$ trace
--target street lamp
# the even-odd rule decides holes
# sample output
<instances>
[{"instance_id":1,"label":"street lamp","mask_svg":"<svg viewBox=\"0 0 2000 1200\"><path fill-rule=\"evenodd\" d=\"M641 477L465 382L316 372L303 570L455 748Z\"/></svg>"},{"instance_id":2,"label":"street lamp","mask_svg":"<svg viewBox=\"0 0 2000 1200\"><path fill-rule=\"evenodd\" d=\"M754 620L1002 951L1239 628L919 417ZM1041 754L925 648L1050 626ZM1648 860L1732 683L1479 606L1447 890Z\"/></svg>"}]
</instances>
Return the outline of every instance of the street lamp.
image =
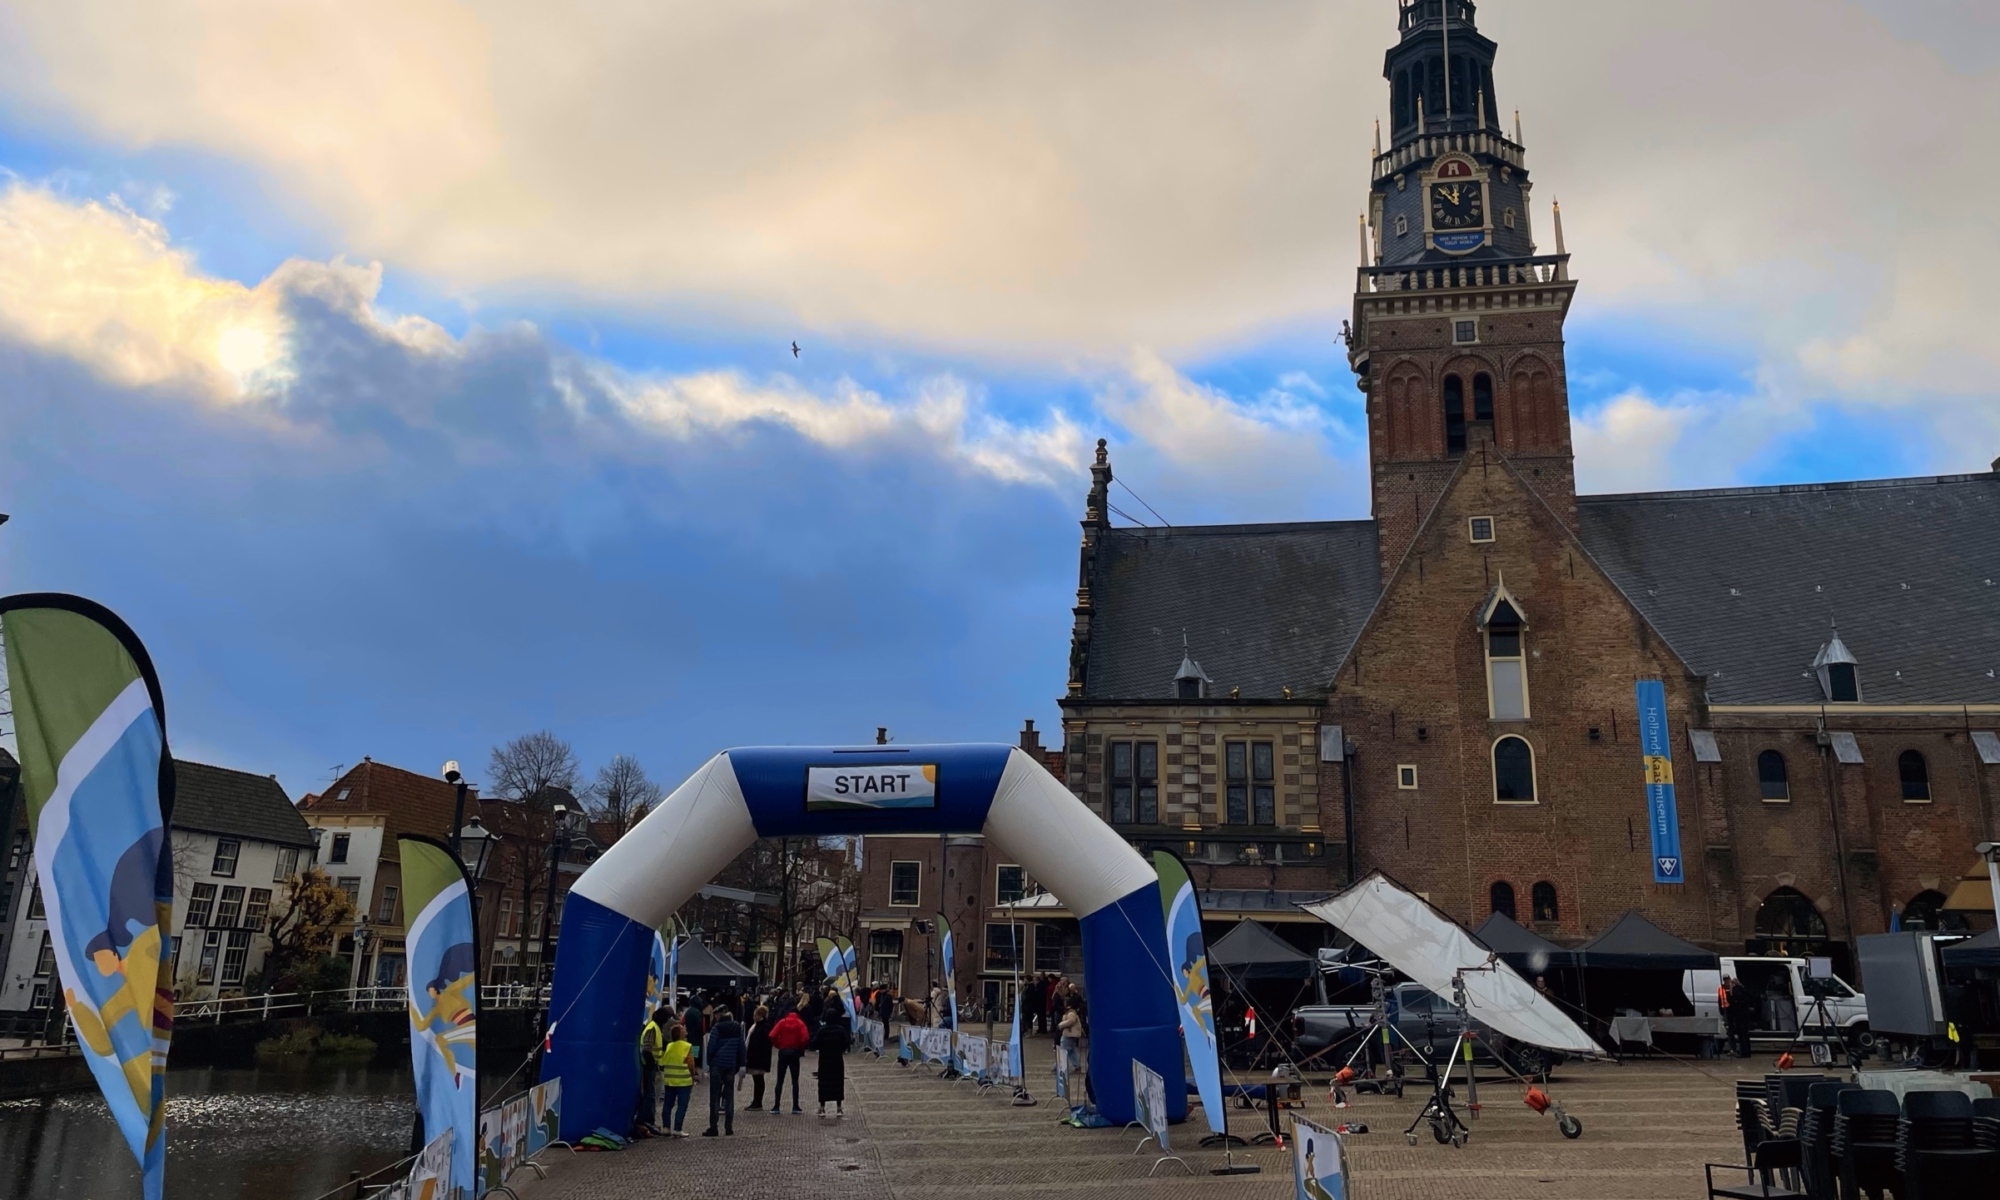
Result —
<instances>
[{"instance_id":1,"label":"street lamp","mask_svg":"<svg viewBox=\"0 0 2000 1200\"><path fill-rule=\"evenodd\" d=\"M355 965L353 979L350 990L350 1007L354 1006L365 968L368 945L372 936L368 916L364 913L357 917L353 936L355 949Z\"/></svg>"},{"instance_id":2,"label":"street lamp","mask_svg":"<svg viewBox=\"0 0 2000 1200\"><path fill-rule=\"evenodd\" d=\"M566 854L572 839L570 819L575 815L565 805L557 804L553 808L554 826L549 847L547 886L541 929L540 966L545 978L552 979L553 965L550 956L550 937L555 921L556 884L561 860Z\"/></svg>"},{"instance_id":3,"label":"street lamp","mask_svg":"<svg viewBox=\"0 0 2000 1200\"><path fill-rule=\"evenodd\" d=\"M473 878L475 885L482 883L492 848L500 841L501 837L485 828L480 817L476 815L458 832L457 839L462 854L461 861Z\"/></svg>"},{"instance_id":4,"label":"street lamp","mask_svg":"<svg viewBox=\"0 0 2000 1200\"><path fill-rule=\"evenodd\" d=\"M464 861L460 853L460 827L464 821L464 813L468 787L461 773L459 763L455 760L447 760L440 769L446 782L455 785L456 795L454 815L451 827L451 843L450 848L454 856Z\"/></svg>"}]
</instances>

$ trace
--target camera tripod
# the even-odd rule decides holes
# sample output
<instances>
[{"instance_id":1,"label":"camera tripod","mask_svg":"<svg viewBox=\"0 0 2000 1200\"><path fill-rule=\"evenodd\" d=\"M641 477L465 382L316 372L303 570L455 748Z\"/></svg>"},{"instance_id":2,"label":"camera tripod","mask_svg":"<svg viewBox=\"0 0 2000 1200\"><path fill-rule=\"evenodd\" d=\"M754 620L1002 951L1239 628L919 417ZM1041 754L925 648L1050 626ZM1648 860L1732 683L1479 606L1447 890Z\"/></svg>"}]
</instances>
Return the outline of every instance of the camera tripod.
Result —
<instances>
[{"instance_id":1,"label":"camera tripod","mask_svg":"<svg viewBox=\"0 0 2000 1200\"><path fill-rule=\"evenodd\" d=\"M1807 1039L1807 1030L1816 1026L1828 1031L1821 1039L1812 1043L1813 1049L1812 1055L1815 1066L1833 1066L1832 1044L1837 1040L1850 1069L1858 1070L1861 1064L1860 1057L1848 1042L1844 1033L1831 1017L1824 991L1813 991L1808 983L1812 996L1805 1013L1800 1016L1797 1027L1791 1040L1781 1052L1781 1057L1788 1056ZM1823 1056L1820 1047L1826 1047Z\"/></svg>"},{"instance_id":2,"label":"camera tripod","mask_svg":"<svg viewBox=\"0 0 2000 1200\"><path fill-rule=\"evenodd\" d=\"M1417 1144L1417 1127L1429 1123L1433 1137L1439 1144L1462 1148L1472 1132L1453 1104L1454 1093L1450 1081L1460 1059L1464 1060L1470 1110L1476 1113L1479 1107L1476 1075L1471 1052L1474 1045L1483 1046L1505 1073L1528 1088L1527 1102L1538 1111L1552 1111L1563 1138L1574 1140L1582 1135L1582 1123L1565 1112L1561 1104L1536 1088L1532 1082L1516 1071L1487 1039L1475 1033L1468 1010L1463 977L1467 970L1493 970L1490 964L1482 968L1461 968L1454 973L1452 1002L1459 1015L1459 1028L1442 1072L1434 1072L1433 1095L1403 1133L1409 1145Z\"/></svg>"}]
</instances>

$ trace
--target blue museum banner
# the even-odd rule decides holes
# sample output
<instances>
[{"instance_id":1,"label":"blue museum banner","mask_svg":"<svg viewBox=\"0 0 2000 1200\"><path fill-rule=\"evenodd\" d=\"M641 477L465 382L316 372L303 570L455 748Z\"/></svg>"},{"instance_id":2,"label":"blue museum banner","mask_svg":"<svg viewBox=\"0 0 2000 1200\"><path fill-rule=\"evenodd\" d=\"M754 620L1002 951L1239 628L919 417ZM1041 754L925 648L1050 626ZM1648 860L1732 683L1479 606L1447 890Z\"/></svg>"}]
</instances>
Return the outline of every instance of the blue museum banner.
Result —
<instances>
[{"instance_id":1,"label":"blue museum banner","mask_svg":"<svg viewBox=\"0 0 2000 1200\"><path fill-rule=\"evenodd\" d=\"M1635 686L1652 848L1655 883L1683 884L1685 880L1672 767L1665 694L1662 680L1640 679Z\"/></svg>"}]
</instances>

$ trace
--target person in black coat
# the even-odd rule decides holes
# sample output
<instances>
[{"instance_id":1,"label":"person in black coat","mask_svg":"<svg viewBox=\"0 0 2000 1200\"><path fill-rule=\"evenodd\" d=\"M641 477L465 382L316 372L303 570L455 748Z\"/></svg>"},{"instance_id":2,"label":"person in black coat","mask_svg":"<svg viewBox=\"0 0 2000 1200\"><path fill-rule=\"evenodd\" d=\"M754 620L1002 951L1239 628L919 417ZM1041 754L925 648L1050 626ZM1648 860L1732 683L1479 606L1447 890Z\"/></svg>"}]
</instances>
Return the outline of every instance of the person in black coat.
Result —
<instances>
[{"instance_id":1,"label":"person in black coat","mask_svg":"<svg viewBox=\"0 0 2000 1200\"><path fill-rule=\"evenodd\" d=\"M746 1050L742 1027L727 1006L718 1006L714 1012L714 1025L708 1039L708 1051L704 1065L709 1072L710 1086L710 1123L702 1137L717 1137L718 1116L723 1121L728 1136L733 1136L733 1122L735 1107L735 1077L745 1060Z\"/></svg>"},{"instance_id":2,"label":"person in black coat","mask_svg":"<svg viewBox=\"0 0 2000 1200\"><path fill-rule=\"evenodd\" d=\"M760 1111L765 1088L765 1077L770 1069L772 1057L771 1028L775 1022L768 1007L758 1006L755 1011L746 1044L746 1066L753 1084L753 1097L749 1111Z\"/></svg>"},{"instance_id":3,"label":"person in black coat","mask_svg":"<svg viewBox=\"0 0 2000 1200\"><path fill-rule=\"evenodd\" d=\"M836 1000L828 1002L823 1012L821 1022L811 1044L818 1053L817 1068L819 1116L826 1117L825 1105L832 1102L836 1107L835 1117L844 1116L844 1055L851 1043L851 1035L842 1005Z\"/></svg>"}]
</instances>

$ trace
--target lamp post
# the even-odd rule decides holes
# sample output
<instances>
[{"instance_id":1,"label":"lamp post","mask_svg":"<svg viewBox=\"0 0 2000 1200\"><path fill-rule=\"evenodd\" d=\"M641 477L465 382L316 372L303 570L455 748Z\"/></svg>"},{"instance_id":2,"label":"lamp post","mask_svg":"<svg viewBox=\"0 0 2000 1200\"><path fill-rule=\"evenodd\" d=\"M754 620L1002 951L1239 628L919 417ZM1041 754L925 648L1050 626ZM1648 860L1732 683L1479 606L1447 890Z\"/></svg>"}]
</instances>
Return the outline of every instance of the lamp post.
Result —
<instances>
[{"instance_id":1,"label":"lamp post","mask_svg":"<svg viewBox=\"0 0 2000 1200\"><path fill-rule=\"evenodd\" d=\"M554 824L550 843L545 904L542 917L540 957L541 976L537 984L552 979L553 966L550 956L550 935L555 922L556 885L561 860L566 854L572 839L570 821L573 814L565 805L557 804L553 808Z\"/></svg>"},{"instance_id":2,"label":"lamp post","mask_svg":"<svg viewBox=\"0 0 2000 1200\"><path fill-rule=\"evenodd\" d=\"M454 813L450 834L450 848L454 856L462 863L464 859L460 854L461 826L465 821L464 813L468 787L461 773L459 763L455 760L448 760L440 770L445 781L455 786L456 794Z\"/></svg>"},{"instance_id":3,"label":"lamp post","mask_svg":"<svg viewBox=\"0 0 2000 1200\"><path fill-rule=\"evenodd\" d=\"M464 827L458 830L454 841L460 855L460 861L474 881L471 896L474 929L478 929L480 896L479 892L493 846L501 840L500 836L486 829L479 816L475 815Z\"/></svg>"},{"instance_id":4,"label":"lamp post","mask_svg":"<svg viewBox=\"0 0 2000 1200\"><path fill-rule=\"evenodd\" d=\"M355 1008L366 964L367 947L372 935L367 914L363 913L357 917L354 933L355 965L350 988L350 1008Z\"/></svg>"}]
</instances>

